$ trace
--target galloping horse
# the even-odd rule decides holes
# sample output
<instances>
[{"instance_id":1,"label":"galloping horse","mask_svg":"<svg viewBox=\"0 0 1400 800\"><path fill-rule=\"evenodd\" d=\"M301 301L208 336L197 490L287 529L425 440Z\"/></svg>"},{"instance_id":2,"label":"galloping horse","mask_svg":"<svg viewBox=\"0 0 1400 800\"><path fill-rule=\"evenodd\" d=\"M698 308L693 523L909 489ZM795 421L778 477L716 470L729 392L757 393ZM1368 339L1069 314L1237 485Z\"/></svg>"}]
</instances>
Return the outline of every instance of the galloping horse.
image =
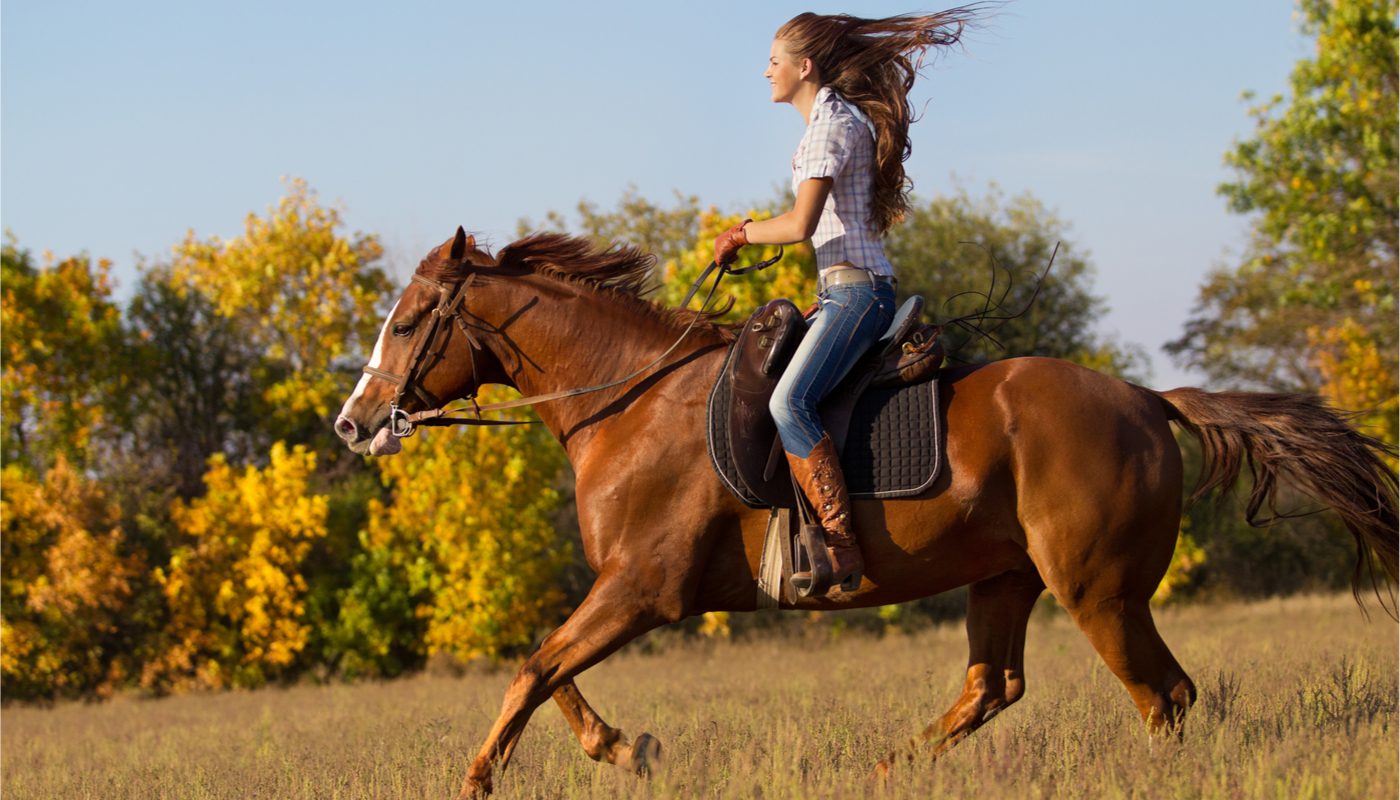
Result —
<instances>
[{"instance_id":1,"label":"galloping horse","mask_svg":"<svg viewBox=\"0 0 1400 800\"><path fill-rule=\"evenodd\" d=\"M1397 574L1396 476L1380 457L1388 450L1311 396L1148 389L1047 357L1014 359L942 371L939 412L946 417L946 460L938 480L917 499L855 502L856 524L867 567L859 590L783 603L784 609L836 609L896 604L970 584L967 619L970 654L963 693L921 738L934 755L953 745L1024 695L1024 635L1034 602L1048 588L1125 687L1150 729L1178 731L1197 690L1155 629L1148 602L1172 558L1182 506L1182 461L1170 421L1201 438L1205 461L1198 491L1231 487L1247 460L1255 477L1249 516L1271 501L1278 479L1289 481L1338 512L1357 541L1358 567L1378 561L1392 582ZM427 256L385 322L371 361L335 425L355 453L389 454L399 449L390 427L404 434L402 415L470 396L484 384L504 384L530 396L607 383L658 360L650 370L611 388L540 404L534 410L567 452L574 470L584 555L597 577L584 602L524 661L466 778L463 797L488 793L497 762L504 769L533 710L552 695L589 756L642 771L659 753L659 743L647 733L631 740L599 718L573 683L576 676L646 631L707 611L753 611L767 513L745 507L725 489L706 456L706 401L734 335L732 328L642 299L653 260L630 247L599 249L580 239L554 234L528 237L491 256L461 231Z\"/></svg>"}]
</instances>

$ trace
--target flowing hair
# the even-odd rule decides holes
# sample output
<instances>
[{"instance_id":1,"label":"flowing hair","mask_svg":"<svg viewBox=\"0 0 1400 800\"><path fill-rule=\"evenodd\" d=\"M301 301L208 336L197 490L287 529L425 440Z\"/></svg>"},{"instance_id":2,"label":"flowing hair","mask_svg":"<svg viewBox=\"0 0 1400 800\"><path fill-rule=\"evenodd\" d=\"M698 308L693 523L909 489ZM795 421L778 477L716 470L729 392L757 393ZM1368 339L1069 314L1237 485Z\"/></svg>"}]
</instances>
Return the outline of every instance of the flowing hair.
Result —
<instances>
[{"instance_id":1,"label":"flowing hair","mask_svg":"<svg viewBox=\"0 0 1400 800\"><path fill-rule=\"evenodd\" d=\"M872 213L880 234L884 234L908 212L911 184L902 165L912 152L908 129L914 117L908 96L929 48L957 45L966 27L978 20L991 4L977 3L930 14L915 14L869 19L842 14L822 15L806 12L788 21L775 34L796 60L811 59L823 83L857 106L873 124L876 134L876 171L874 179Z\"/></svg>"}]
</instances>

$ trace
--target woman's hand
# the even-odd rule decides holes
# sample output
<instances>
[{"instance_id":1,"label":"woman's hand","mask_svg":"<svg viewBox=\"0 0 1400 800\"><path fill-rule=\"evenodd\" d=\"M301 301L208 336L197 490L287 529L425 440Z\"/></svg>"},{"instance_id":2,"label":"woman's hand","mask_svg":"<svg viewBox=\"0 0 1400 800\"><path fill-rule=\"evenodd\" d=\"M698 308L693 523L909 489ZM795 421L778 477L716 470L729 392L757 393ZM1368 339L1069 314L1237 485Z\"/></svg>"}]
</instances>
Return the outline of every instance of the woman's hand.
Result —
<instances>
[{"instance_id":1,"label":"woman's hand","mask_svg":"<svg viewBox=\"0 0 1400 800\"><path fill-rule=\"evenodd\" d=\"M736 225L719 235L714 241L714 262L722 266L726 266L732 263L737 259L738 251L749 243L747 236L744 229L752 220L747 218L741 223Z\"/></svg>"}]
</instances>

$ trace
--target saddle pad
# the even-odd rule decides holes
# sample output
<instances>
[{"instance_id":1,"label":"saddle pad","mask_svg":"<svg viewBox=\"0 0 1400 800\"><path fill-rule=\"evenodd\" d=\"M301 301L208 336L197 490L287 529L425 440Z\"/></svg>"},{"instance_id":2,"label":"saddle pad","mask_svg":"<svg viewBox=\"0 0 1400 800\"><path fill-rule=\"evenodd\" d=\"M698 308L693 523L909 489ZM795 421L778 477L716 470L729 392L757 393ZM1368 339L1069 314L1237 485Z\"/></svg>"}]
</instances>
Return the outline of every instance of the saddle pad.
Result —
<instances>
[{"instance_id":1,"label":"saddle pad","mask_svg":"<svg viewBox=\"0 0 1400 800\"><path fill-rule=\"evenodd\" d=\"M900 388L870 388L857 400L841 459L851 497L863 499L887 499L914 496L923 492L936 481L942 460L937 378L925 383ZM720 378L712 390L708 405L708 448L713 466L728 489L750 508L770 507L753 494L739 476L730 453L726 425L729 418L729 382Z\"/></svg>"}]
</instances>

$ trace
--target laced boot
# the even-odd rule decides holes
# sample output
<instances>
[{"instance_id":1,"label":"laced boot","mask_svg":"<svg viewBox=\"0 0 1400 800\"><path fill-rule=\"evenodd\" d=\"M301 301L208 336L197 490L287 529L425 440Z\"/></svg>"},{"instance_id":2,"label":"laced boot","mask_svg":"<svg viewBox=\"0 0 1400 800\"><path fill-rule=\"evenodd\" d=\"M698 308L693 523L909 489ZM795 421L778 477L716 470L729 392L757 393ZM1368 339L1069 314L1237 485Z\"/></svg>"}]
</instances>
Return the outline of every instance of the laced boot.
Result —
<instances>
[{"instance_id":1,"label":"laced boot","mask_svg":"<svg viewBox=\"0 0 1400 800\"><path fill-rule=\"evenodd\" d=\"M828 434L824 434L807 458L801 458L788 453L787 458L796 481L815 510L823 530L832 571L831 583L849 592L858 587L863 569L863 558L853 530L850 499L836 448ZM802 579L804 572L793 576L797 581Z\"/></svg>"}]
</instances>

